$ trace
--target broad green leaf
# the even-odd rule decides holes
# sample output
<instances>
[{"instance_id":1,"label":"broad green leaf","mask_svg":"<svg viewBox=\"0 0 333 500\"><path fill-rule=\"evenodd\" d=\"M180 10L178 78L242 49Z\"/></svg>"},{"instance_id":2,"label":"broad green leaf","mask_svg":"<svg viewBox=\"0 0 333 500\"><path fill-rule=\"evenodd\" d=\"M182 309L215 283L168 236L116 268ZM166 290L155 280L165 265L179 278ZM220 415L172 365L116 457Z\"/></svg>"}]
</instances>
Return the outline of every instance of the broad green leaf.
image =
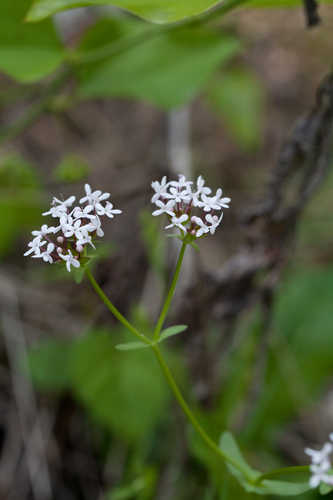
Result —
<instances>
[{"instance_id":1,"label":"broad green leaf","mask_svg":"<svg viewBox=\"0 0 333 500\"><path fill-rule=\"evenodd\" d=\"M78 68L78 77L79 81L78 96L82 98L103 97L125 97L141 99L149 102L163 109L182 106L200 93L213 73L239 51L240 43L235 37L204 28L183 28L168 32L160 32L152 36L147 35L145 42L129 47L120 53L107 57L105 52L105 57L97 63L82 63ZM88 56L92 49L100 49L110 44L110 32L119 36L118 40L122 40L123 33L131 29L135 32L142 29L142 22L117 19L101 20L88 32L79 49L78 58Z\"/></svg>"},{"instance_id":2,"label":"broad green leaf","mask_svg":"<svg viewBox=\"0 0 333 500\"><path fill-rule=\"evenodd\" d=\"M145 350L133 352L131 356L125 356L114 348L112 337L118 337L123 330L118 328L110 332L93 332L82 339L76 344L71 360L71 377L74 393L85 406L91 415L115 434L129 442L142 440L148 433L153 431L156 424L165 414L166 404L170 395L158 366L149 350Z\"/></svg>"},{"instance_id":3,"label":"broad green leaf","mask_svg":"<svg viewBox=\"0 0 333 500\"><path fill-rule=\"evenodd\" d=\"M70 358L72 350L72 345L69 341L53 340L48 340L43 342L37 347L32 349L29 353L27 361L29 371L33 381L39 390L48 391L54 391L58 392L70 388L70 377L69 372Z\"/></svg>"},{"instance_id":4,"label":"broad green leaf","mask_svg":"<svg viewBox=\"0 0 333 500\"><path fill-rule=\"evenodd\" d=\"M221 2L214 0L116 0L35 0L32 5L27 18L30 21L38 21L57 12L77 7L103 5L111 5L125 9L143 18L156 23L168 23L178 21L185 18L198 15L219 4L223 4L224 10L228 10L239 4L245 3L248 0L225 0Z\"/></svg>"},{"instance_id":5,"label":"broad green leaf","mask_svg":"<svg viewBox=\"0 0 333 500\"><path fill-rule=\"evenodd\" d=\"M258 147L262 143L263 123L263 91L262 86L257 78L251 72L244 68L229 70L215 80L213 85L209 92L208 99L210 104L213 109L222 119L242 148L247 150L251 150Z\"/></svg>"},{"instance_id":6,"label":"broad green leaf","mask_svg":"<svg viewBox=\"0 0 333 500\"><path fill-rule=\"evenodd\" d=\"M32 82L40 79L53 71L63 62L64 50L57 36L51 20L46 20L37 25L32 25L24 22L24 18L30 3L29 0L1 0L0 5L0 69L12 77L22 82Z\"/></svg>"},{"instance_id":7,"label":"broad green leaf","mask_svg":"<svg viewBox=\"0 0 333 500\"><path fill-rule=\"evenodd\" d=\"M178 334L182 332L188 328L188 325L175 325L165 329L161 332L159 341L165 340L167 338Z\"/></svg>"},{"instance_id":8,"label":"broad green leaf","mask_svg":"<svg viewBox=\"0 0 333 500\"><path fill-rule=\"evenodd\" d=\"M121 351L132 350L142 349L145 348L150 347L150 345L139 341L137 342L130 342L121 344L117 344L115 347L116 349Z\"/></svg>"}]
</instances>

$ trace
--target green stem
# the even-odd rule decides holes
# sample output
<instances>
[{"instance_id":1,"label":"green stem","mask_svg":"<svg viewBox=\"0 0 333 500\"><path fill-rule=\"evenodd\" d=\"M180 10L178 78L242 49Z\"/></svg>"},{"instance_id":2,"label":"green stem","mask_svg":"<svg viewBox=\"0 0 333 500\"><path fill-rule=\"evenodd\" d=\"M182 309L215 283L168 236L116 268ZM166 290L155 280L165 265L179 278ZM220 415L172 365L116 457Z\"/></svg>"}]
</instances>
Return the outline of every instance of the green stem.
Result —
<instances>
[{"instance_id":1,"label":"green stem","mask_svg":"<svg viewBox=\"0 0 333 500\"><path fill-rule=\"evenodd\" d=\"M264 480L267 479L280 475L288 474L292 474L300 472L309 472L309 467L310 466L307 465L303 466L296 466L286 467L275 469L269 472L265 473L258 477L257 481L256 479L256 484L258 484Z\"/></svg>"},{"instance_id":2,"label":"green stem","mask_svg":"<svg viewBox=\"0 0 333 500\"><path fill-rule=\"evenodd\" d=\"M151 343L147 337L139 332L135 327L130 324L127 320L120 312L112 303L105 294L96 281L93 276L89 268L90 267L85 267L85 272L92 285L94 289L106 306L115 317L132 333L143 342L147 344L147 345L151 345Z\"/></svg>"},{"instance_id":3,"label":"green stem","mask_svg":"<svg viewBox=\"0 0 333 500\"><path fill-rule=\"evenodd\" d=\"M221 450L217 445L204 430L199 423L190 409L180 391L173 376L160 351L156 343L154 344L131 325L112 303L104 293L92 275L90 270L87 267L85 271L94 289L111 313L130 331L142 341L151 346L158 362L169 385L185 415L210 449L216 453L220 458L229 463L242 472L247 479L251 481L246 471L235 461ZM178 262L183 259L182 258L186 244L184 244L179 257Z\"/></svg>"},{"instance_id":4,"label":"green stem","mask_svg":"<svg viewBox=\"0 0 333 500\"><path fill-rule=\"evenodd\" d=\"M222 459L232 465L243 473L246 478L251 482L253 481L248 475L247 471L242 468L239 463L235 461L221 450L201 426L192 412L181 393L173 376L161 353L157 344L153 344L151 347L169 385L182 410L192 425L209 448L213 451Z\"/></svg>"},{"instance_id":5,"label":"green stem","mask_svg":"<svg viewBox=\"0 0 333 500\"><path fill-rule=\"evenodd\" d=\"M187 243L183 242L178 258L173 278L169 290L159 317L153 334L153 339L155 342L158 340L160 332L162 328L164 321L169 309L171 302L172 298L174 294L180 271L182 264Z\"/></svg>"}]
</instances>

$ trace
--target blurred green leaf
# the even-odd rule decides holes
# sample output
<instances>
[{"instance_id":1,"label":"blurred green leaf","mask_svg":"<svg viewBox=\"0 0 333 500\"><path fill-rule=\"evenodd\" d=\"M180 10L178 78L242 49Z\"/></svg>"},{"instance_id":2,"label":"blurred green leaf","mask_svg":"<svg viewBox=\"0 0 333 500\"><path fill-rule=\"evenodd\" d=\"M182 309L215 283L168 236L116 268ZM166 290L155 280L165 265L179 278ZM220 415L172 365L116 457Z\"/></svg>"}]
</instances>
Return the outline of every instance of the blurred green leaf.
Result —
<instances>
[{"instance_id":1,"label":"blurred green leaf","mask_svg":"<svg viewBox=\"0 0 333 500\"><path fill-rule=\"evenodd\" d=\"M240 43L235 37L204 28L180 29L170 32L160 33L156 37L147 38L145 42L131 47L119 54L107 57L97 63L81 64L78 70L79 85L78 94L80 98L103 97L129 97L146 100L159 107L165 109L181 106L197 95L220 65L226 62L240 50ZM86 50L89 55L89 50L104 47L109 43L111 33L122 33L129 29L139 30L141 23L124 19L104 19L89 30L80 47L80 51L83 56ZM102 41L101 33L105 33L105 37Z\"/></svg>"},{"instance_id":2,"label":"blurred green leaf","mask_svg":"<svg viewBox=\"0 0 333 500\"><path fill-rule=\"evenodd\" d=\"M259 81L251 71L241 68L226 71L222 76L216 79L209 91L208 98L210 104L215 112L219 114L238 142L244 149L251 150L261 145L263 129L262 123L263 119L263 90Z\"/></svg>"},{"instance_id":3,"label":"blurred green leaf","mask_svg":"<svg viewBox=\"0 0 333 500\"><path fill-rule=\"evenodd\" d=\"M52 340L48 340L42 342L38 347L34 348L29 352L28 359L28 366L30 374L34 383L39 390L48 391L62 391L70 388L70 362L73 346L70 341Z\"/></svg>"},{"instance_id":4,"label":"blurred green leaf","mask_svg":"<svg viewBox=\"0 0 333 500\"><path fill-rule=\"evenodd\" d=\"M176 335L182 332L188 328L188 325L174 325L163 330L160 335L159 341L162 341L168 338L168 337Z\"/></svg>"},{"instance_id":5,"label":"blurred green leaf","mask_svg":"<svg viewBox=\"0 0 333 500\"><path fill-rule=\"evenodd\" d=\"M220 448L223 451L236 461L249 479L246 478L244 474L231 464L227 463L227 466L230 471L238 480L242 484L246 491L253 492L262 495L272 494L282 496L292 496L300 494L310 490L309 482L301 483L273 480L263 480L262 482L255 484L255 481L259 478L261 473L248 465L243 456L235 440L230 432L224 432L221 437L220 442Z\"/></svg>"},{"instance_id":6,"label":"blurred green leaf","mask_svg":"<svg viewBox=\"0 0 333 500\"><path fill-rule=\"evenodd\" d=\"M0 160L0 188L8 189L9 188L17 190L19 188L31 188L36 189L40 187L40 183L38 177L35 167L20 156L15 154L4 155Z\"/></svg>"},{"instance_id":7,"label":"blurred green leaf","mask_svg":"<svg viewBox=\"0 0 333 500\"><path fill-rule=\"evenodd\" d=\"M0 208L2 215L0 230L0 256L10 251L12 243L22 230L26 230L41 220L41 211L42 201L39 182L37 172L33 166L18 155L8 155L0 158Z\"/></svg>"},{"instance_id":8,"label":"blurred green leaf","mask_svg":"<svg viewBox=\"0 0 333 500\"><path fill-rule=\"evenodd\" d=\"M90 168L88 164L84 159L77 155L73 154L67 154L62 160L53 172L53 176L55 180L59 182L72 183L79 182L86 178L90 172Z\"/></svg>"},{"instance_id":9,"label":"blurred green leaf","mask_svg":"<svg viewBox=\"0 0 333 500\"><path fill-rule=\"evenodd\" d=\"M267 441L271 441L285 421L311 405L316 400L331 376L333 368L333 360L331 355L333 348L332 323L332 304L333 270L331 266L324 269L316 269L289 273L288 278L280 291L274 310L273 323L274 335L271 341L271 347L267 362L267 372L265 378L262 382L261 397L253 414L252 419L248 421L247 438L255 441L256 446L267 445Z\"/></svg>"},{"instance_id":10,"label":"blurred green leaf","mask_svg":"<svg viewBox=\"0 0 333 500\"><path fill-rule=\"evenodd\" d=\"M145 469L145 473L133 480L130 484L113 489L107 496L107 500L128 500L132 499L139 500L149 500L153 497L157 476L155 468L150 467Z\"/></svg>"},{"instance_id":11,"label":"blurred green leaf","mask_svg":"<svg viewBox=\"0 0 333 500\"><path fill-rule=\"evenodd\" d=\"M142 439L147 433L151 432L156 424L164 415L169 394L159 369L150 352L138 351L129 356L125 356L114 349L114 343L111 339L110 332L93 332L81 340L77 344L73 354L71 365L73 388L76 395L85 405L93 416L113 432L128 441L137 441Z\"/></svg>"},{"instance_id":12,"label":"blurred green leaf","mask_svg":"<svg viewBox=\"0 0 333 500\"><path fill-rule=\"evenodd\" d=\"M30 2L29 0L1 0L0 5L0 68L6 73L22 82L30 82L38 80L55 70L62 63L64 56L64 50L57 36L51 20L46 20L38 25L31 25L24 22L24 18L27 12Z\"/></svg>"},{"instance_id":13,"label":"blurred green leaf","mask_svg":"<svg viewBox=\"0 0 333 500\"><path fill-rule=\"evenodd\" d=\"M28 21L38 21L57 12L72 8L91 5L112 5L129 10L131 12L148 20L158 23L164 23L177 21L184 18L200 14L210 8L219 3L217 0L193 0L189 2L186 0L156 0L152 1L146 0L35 0L33 3L28 15ZM232 7L243 3L247 0L224 0L224 5Z\"/></svg>"},{"instance_id":14,"label":"blurred green leaf","mask_svg":"<svg viewBox=\"0 0 333 500\"><path fill-rule=\"evenodd\" d=\"M57 12L77 7L103 5L113 5L127 10L143 18L156 23L168 23L177 21L192 16L196 16L215 6L224 5L224 13L243 4L247 7L276 7L280 8L287 7L300 6L302 0L225 0L221 1L213 0L193 0L190 2L187 0L156 0L152 1L146 0L35 0L33 3L28 15L28 21L38 21ZM323 0L329 4L332 0Z\"/></svg>"},{"instance_id":15,"label":"blurred green leaf","mask_svg":"<svg viewBox=\"0 0 333 500\"><path fill-rule=\"evenodd\" d=\"M150 345L142 342L129 342L127 343L121 344L117 344L115 347L116 349L121 351L142 349L145 348L150 347Z\"/></svg>"},{"instance_id":16,"label":"blurred green leaf","mask_svg":"<svg viewBox=\"0 0 333 500\"><path fill-rule=\"evenodd\" d=\"M333 490L333 486L331 486L325 483L321 482L319 487L319 491L321 495L325 495L331 493Z\"/></svg>"}]
</instances>

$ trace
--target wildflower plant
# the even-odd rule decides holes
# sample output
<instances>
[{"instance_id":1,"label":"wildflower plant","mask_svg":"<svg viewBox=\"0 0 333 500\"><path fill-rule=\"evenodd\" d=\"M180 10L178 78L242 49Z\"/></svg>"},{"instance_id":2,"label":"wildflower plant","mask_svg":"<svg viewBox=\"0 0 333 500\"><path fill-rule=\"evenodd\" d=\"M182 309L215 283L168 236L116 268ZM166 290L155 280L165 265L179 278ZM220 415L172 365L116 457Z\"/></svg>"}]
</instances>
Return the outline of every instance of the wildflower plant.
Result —
<instances>
[{"instance_id":1,"label":"wildflower plant","mask_svg":"<svg viewBox=\"0 0 333 500\"><path fill-rule=\"evenodd\" d=\"M329 456L333 449L333 445L329 442L319 451L307 449L306 453L312 457L312 465L277 469L264 473L252 468L245 460L233 436L227 431L223 432L219 443L215 442L200 424L181 392L160 348L160 344L170 337L180 333L187 329L187 325L174 325L163 329L180 273L186 247L207 236L214 235L223 218L223 208L229 208L231 199L223 196L221 187L214 194L210 188L206 186L203 177L199 176L195 182L186 180L185 176L180 175L178 179L169 181L164 177L159 181L152 182L153 195L151 201L156 206L152 216L166 215L168 223L164 228L177 230L175 236L181 240L182 244L171 283L155 325L152 336L148 336L128 321L105 294L93 276L88 264L89 260L87 248L95 249L95 241L104 235L102 220L104 216L111 218L122 213L110 202L110 194L97 190L93 191L89 184L85 184L85 194L76 205L75 195L65 200L53 198L50 209L42 214L51 217L55 222L51 227L45 224L38 230L32 232L34 237L24 255L39 258L48 263L64 263L68 272L81 268L89 280L95 291L112 314L136 337L136 341L116 345L117 349L122 351L149 348L159 364L169 386L186 417L210 450L217 455L244 488L248 492L261 495L274 495L287 496L298 495L320 484L329 487L333 484L330 474L331 466ZM295 482L276 480L276 476L310 471L312 475L309 481Z\"/></svg>"},{"instance_id":2,"label":"wildflower plant","mask_svg":"<svg viewBox=\"0 0 333 500\"><path fill-rule=\"evenodd\" d=\"M103 193L99 190L93 191L88 183L85 186L85 196L80 199L78 204L74 205L77 197L71 196L64 201L54 197L49 210L41 215L53 217L55 225L49 226L45 224L38 230L32 231L33 239L28 245L28 249L24 255L34 258L41 258L45 262L52 264L58 262L64 262L66 266L67 271L70 272L72 267L79 268L87 259L87 247L96 248L94 243L95 239L105 236L102 227L101 217L105 216L112 219L116 214L121 214L121 210L114 208L112 203L109 201L110 193Z\"/></svg>"}]
</instances>

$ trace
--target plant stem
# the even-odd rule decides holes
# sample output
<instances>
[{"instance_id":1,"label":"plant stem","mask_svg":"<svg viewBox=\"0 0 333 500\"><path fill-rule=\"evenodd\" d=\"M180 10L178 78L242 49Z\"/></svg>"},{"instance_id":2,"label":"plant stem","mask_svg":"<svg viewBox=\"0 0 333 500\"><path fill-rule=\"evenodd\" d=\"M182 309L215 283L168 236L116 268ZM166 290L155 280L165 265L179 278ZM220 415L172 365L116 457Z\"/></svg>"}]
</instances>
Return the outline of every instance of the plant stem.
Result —
<instances>
[{"instance_id":1,"label":"plant stem","mask_svg":"<svg viewBox=\"0 0 333 500\"><path fill-rule=\"evenodd\" d=\"M257 481L256 479L256 484L258 484L264 480L269 479L278 475L289 474L291 474L301 472L309 472L309 468L308 464L303 466L296 466L286 467L275 469L269 472L265 473L258 477Z\"/></svg>"},{"instance_id":2,"label":"plant stem","mask_svg":"<svg viewBox=\"0 0 333 500\"><path fill-rule=\"evenodd\" d=\"M249 478L246 470L243 470L241 466L229 456L223 452L204 430L199 423L190 409L180 391L174 378L157 345L153 343L132 326L107 297L102 290L87 267L85 271L94 289L106 306L115 317L130 331L143 342L150 345L169 385L184 413L208 447L218 455L223 460L229 463L242 472L247 479L252 482L251 478ZM179 260L181 261L185 250L186 244L183 244L178 260L176 271L177 272ZM174 283L175 279L173 279L171 287ZM180 261L179 268L180 268L181 263Z\"/></svg>"},{"instance_id":3,"label":"plant stem","mask_svg":"<svg viewBox=\"0 0 333 500\"><path fill-rule=\"evenodd\" d=\"M162 328L164 321L169 309L171 302L172 298L174 294L180 271L182 264L185 251L187 243L183 242L178 258L175 271L173 277L169 290L159 317L153 334L153 339L155 342L158 340L160 332Z\"/></svg>"},{"instance_id":4,"label":"plant stem","mask_svg":"<svg viewBox=\"0 0 333 500\"><path fill-rule=\"evenodd\" d=\"M239 463L234 460L221 450L201 426L192 412L181 393L173 376L168 366L161 353L157 344L153 344L151 347L169 385L180 406L187 418L209 448L217 454L222 459L232 465L243 473L246 478L252 483L252 478L249 477L247 471L242 468Z\"/></svg>"},{"instance_id":5,"label":"plant stem","mask_svg":"<svg viewBox=\"0 0 333 500\"><path fill-rule=\"evenodd\" d=\"M105 294L94 278L89 268L90 267L85 267L85 272L92 285L94 289L106 306L115 317L132 333L143 342L148 345L151 345L151 343L147 337L139 332L135 327L130 324L127 320L120 312L112 303Z\"/></svg>"}]
</instances>

